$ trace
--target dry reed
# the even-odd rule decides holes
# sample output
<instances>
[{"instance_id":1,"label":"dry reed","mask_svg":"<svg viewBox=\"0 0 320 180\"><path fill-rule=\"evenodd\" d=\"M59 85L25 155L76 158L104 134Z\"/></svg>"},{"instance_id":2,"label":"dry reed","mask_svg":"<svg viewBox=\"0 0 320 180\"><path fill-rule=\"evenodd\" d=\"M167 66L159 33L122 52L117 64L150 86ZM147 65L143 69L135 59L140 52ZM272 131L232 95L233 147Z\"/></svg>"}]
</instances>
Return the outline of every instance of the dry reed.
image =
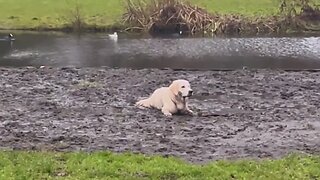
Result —
<instances>
[{"instance_id":1,"label":"dry reed","mask_svg":"<svg viewBox=\"0 0 320 180\"><path fill-rule=\"evenodd\" d=\"M287 6L288 3L284 0L281 3L279 15L266 18L261 18L251 19L238 15L222 15L210 13L204 9L181 0L126 0L126 12L123 16L123 22L128 25L127 31L147 31L151 33L165 33L178 32L194 34L200 33L225 34L231 34L274 33L286 31L291 28L304 29L306 25L302 23L313 19L319 22L320 12L318 6L314 5L310 5L310 0L292 0L297 3L290 3L294 6L292 7ZM300 13L295 12L298 6L300 10Z\"/></svg>"}]
</instances>

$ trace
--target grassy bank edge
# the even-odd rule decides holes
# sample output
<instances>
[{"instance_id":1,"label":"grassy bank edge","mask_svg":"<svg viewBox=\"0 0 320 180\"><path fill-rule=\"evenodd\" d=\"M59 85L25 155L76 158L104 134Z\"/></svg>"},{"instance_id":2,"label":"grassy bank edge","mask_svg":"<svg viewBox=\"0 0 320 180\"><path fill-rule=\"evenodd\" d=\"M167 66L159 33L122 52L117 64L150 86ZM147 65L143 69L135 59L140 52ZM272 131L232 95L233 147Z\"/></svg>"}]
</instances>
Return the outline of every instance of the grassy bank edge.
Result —
<instances>
[{"instance_id":1,"label":"grassy bank edge","mask_svg":"<svg viewBox=\"0 0 320 180\"><path fill-rule=\"evenodd\" d=\"M121 19L122 14L125 8L124 6L125 4L123 0L120 7L118 4L115 9L120 8L121 10L116 10L108 19L114 19L111 21L106 19L105 14L97 14L93 17L89 17L84 13L88 10L82 5L78 5L74 3L69 4L69 9L65 9L62 16L56 19L48 17L35 17L28 23L24 25L19 25L20 19L15 20L15 16L9 17L7 18L12 18L17 24L12 24L8 26L5 24L0 24L0 30L20 30L43 31L54 31L71 32L75 31L92 32L111 32L118 31L122 32L126 30L124 29L130 28L130 25L123 23ZM241 19L232 19L230 20L240 21L244 24L266 24L267 27L270 22L274 21L274 16L280 16L276 19L284 19L282 18L278 12L277 7L273 7L271 13L263 12L262 15L257 15L251 7L250 11L245 13L239 10L239 12L232 12L232 14L224 12L223 9L219 11L212 11L220 14L222 20L226 14L229 17L236 16ZM286 28L285 32L281 32L281 34L292 34L301 33L320 34L320 26L316 25L316 27L307 27L308 29L304 27L298 27L296 30L290 27ZM211 8L206 5L200 3L196 5L208 10L206 11L212 12ZM260 34L279 34L279 32L263 32ZM256 34L257 33L248 32L248 34L245 31L243 35ZM39 24L34 24L30 22L36 22L40 20ZM110 7L115 4L111 3ZM195 4L192 0L192 4ZM48 22L45 20L49 20ZM251 27L248 29L252 29ZM259 6L255 7L258 8Z\"/></svg>"},{"instance_id":2,"label":"grassy bank edge","mask_svg":"<svg viewBox=\"0 0 320 180\"><path fill-rule=\"evenodd\" d=\"M119 32L126 33L143 34L149 32L141 31L127 31L127 29L131 29L131 26L117 21L117 22L110 24L102 25L104 24L86 24L81 27L81 29L75 29L72 24L66 24L53 27L49 25L42 24L41 26L29 27L12 27L8 28L0 24L0 31L27 31L44 32L48 31L65 32L69 33L72 32L96 33L102 33L100 32L108 33ZM298 35L305 34L316 35L314 36L320 35L320 29L317 28L313 29L307 29L303 28L299 29L293 29L288 27L286 31L278 32L263 32L259 33L245 32L239 35L243 36L260 35ZM242 16L245 21L250 24L250 22L257 19L253 17ZM260 22L268 22L270 18L265 16ZM229 34L217 34L216 36L224 36ZM207 34L202 34L204 36L213 36L209 33ZM194 34L197 36L202 35L200 34ZM232 34L229 36L233 36L236 34ZM237 16L237 14L234 15Z\"/></svg>"},{"instance_id":3,"label":"grassy bank edge","mask_svg":"<svg viewBox=\"0 0 320 180\"><path fill-rule=\"evenodd\" d=\"M210 179L214 178L219 179L316 179L320 178L320 155L295 154L291 154L280 159L271 159L251 160L247 159L237 160L223 160L211 162L207 164L195 164L189 163L177 158L171 157L152 156L139 154L127 153L95 152L94 153L76 152L61 153L55 152L16 151L15 151L0 151L0 179L93 179L103 179L107 178L118 179Z\"/></svg>"}]
</instances>

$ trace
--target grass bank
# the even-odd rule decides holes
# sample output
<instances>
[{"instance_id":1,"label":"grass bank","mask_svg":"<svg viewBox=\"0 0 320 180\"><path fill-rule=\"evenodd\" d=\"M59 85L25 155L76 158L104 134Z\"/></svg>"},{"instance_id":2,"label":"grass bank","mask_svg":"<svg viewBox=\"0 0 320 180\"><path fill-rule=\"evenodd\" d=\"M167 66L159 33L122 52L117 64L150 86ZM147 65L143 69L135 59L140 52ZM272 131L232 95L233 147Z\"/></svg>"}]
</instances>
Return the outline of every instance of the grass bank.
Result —
<instances>
[{"instance_id":1,"label":"grass bank","mask_svg":"<svg viewBox=\"0 0 320 180\"><path fill-rule=\"evenodd\" d=\"M72 12L77 4L79 4L85 21L90 25L101 27L111 26L118 22L125 10L125 5L124 1L118 0L107 0L109 1L101 0L83 0L79 1L73 0L61 0L57 1L47 0L0 0L0 5L1 9L0 14L0 29L21 29L64 28L69 22L71 10ZM262 0L258 1L254 0L248 0L244 3L240 3L239 0L226 0L222 1L218 0L190 0L195 4L207 9L211 12L230 13L238 13L249 16L258 14L261 15L270 15L277 12L277 9L279 4L278 0Z\"/></svg>"},{"instance_id":2,"label":"grass bank","mask_svg":"<svg viewBox=\"0 0 320 180\"><path fill-rule=\"evenodd\" d=\"M116 29L125 29L127 25L122 23L122 16L126 11L126 0L93 0L61 0L57 1L47 0L0 0L0 29L12 29L35 30L53 30L74 29L81 28L90 30L101 31ZM227 15L234 14L238 16L244 17L250 20L262 17L272 17L279 13L280 0L248 0L244 1L234 0L188 0L192 4L203 8L210 13L216 13L222 15ZM320 3L320 0L313 0L317 3ZM271 28L268 24L265 28ZM233 21L238 21L238 19L234 19ZM266 19L265 21L270 21L270 19ZM248 25L245 23L244 27Z\"/></svg>"},{"instance_id":3,"label":"grass bank","mask_svg":"<svg viewBox=\"0 0 320 180\"><path fill-rule=\"evenodd\" d=\"M118 22L124 10L124 6L121 0L78 0L60 0L56 1L48 0L0 0L0 29L34 29L38 30L47 29L62 29L68 27L74 19L76 9L78 9L82 19L84 21L89 25L93 27L101 28L113 26Z\"/></svg>"},{"instance_id":4,"label":"grass bank","mask_svg":"<svg viewBox=\"0 0 320 180\"><path fill-rule=\"evenodd\" d=\"M204 165L191 164L174 158L166 158L155 156L149 156L129 154L116 154L105 152L98 152L90 154L86 153L63 153L41 152L0 151L0 179L104 179L108 178L117 179L316 179L320 178L320 156L294 155L290 155L282 159L274 160L265 160L257 161L249 160L227 161L218 161Z\"/></svg>"}]
</instances>

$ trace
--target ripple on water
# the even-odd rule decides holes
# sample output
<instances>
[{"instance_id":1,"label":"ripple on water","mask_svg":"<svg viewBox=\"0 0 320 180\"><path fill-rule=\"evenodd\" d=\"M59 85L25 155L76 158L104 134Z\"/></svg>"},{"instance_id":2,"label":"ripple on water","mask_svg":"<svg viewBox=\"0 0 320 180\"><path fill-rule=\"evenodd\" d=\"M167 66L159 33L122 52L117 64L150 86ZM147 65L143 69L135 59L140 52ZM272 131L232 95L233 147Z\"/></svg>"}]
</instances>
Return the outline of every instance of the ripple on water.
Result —
<instances>
[{"instance_id":1,"label":"ripple on water","mask_svg":"<svg viewBox=\"0 0 320 180\"><path fill-rule=\"evenodd\" d=\"M208 55L215 56L246 56L250 55L280 57L301 57L305 56L312 57L319 57L320 53L319 49L320 43L320 38L316 37L309 38L196 38L174 39L133 39L123 40L118 46L117 53L139 54L143 53L149 56L166 56L170 57L177 56L185 56L191 58L197 58Z\"/></svg>"},{"instance_id":2,"label":"ripple on water","mask_svg":"<svg viewBox=\"0 0 320 180\"><path fill-rule=\"evenodd\" d=\"M1 43L0 62L1 66L21 66L21 64L28 66L39 65L93 67L108 66L110 67L139 69L144 68L163 68L192 69L210 70L223 69L236 69L245 67L252 68L270 68L293 69L320 69L320 37L280 37L228 38L126 38L124 34L119 34L119 40L115 42L97 35L83 35L80 37L66 34L59 36L36 34L31 35L25 34L19 34L19 41L15 41L12 45L5 43ZM11 60L18 60L14 64Z\"/></svg>"},{"instance_id":3,"label":"ripple on water","mask_svg":"<svg viewBox=\"0 0 320 180\"><path fill-rule=\"evenodd\" d=\"M3 57L6 59L16 59L14 60L22 59L26 58L37 57L39 56L39 52L33 51L13 51L13 52Z\"/></svg>"}]
</instances>

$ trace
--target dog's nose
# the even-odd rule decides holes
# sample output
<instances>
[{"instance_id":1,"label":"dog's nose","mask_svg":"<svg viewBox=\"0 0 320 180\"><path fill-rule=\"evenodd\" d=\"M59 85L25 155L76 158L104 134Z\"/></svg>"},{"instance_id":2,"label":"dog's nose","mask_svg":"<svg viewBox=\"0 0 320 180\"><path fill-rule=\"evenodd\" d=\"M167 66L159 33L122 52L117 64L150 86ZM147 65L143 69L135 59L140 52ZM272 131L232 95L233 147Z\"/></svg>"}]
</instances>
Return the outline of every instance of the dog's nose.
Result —
<instances>
[{"instance_id":1,"label":"dog's nose","mask_svg":"<svg viewBox=\"0 0 320 180\"><path fill-rule=\"evenodd\" d=\"M193 94L193 90L189 90L189 94L192 95Z\"/></svg>"}]
</instances>

